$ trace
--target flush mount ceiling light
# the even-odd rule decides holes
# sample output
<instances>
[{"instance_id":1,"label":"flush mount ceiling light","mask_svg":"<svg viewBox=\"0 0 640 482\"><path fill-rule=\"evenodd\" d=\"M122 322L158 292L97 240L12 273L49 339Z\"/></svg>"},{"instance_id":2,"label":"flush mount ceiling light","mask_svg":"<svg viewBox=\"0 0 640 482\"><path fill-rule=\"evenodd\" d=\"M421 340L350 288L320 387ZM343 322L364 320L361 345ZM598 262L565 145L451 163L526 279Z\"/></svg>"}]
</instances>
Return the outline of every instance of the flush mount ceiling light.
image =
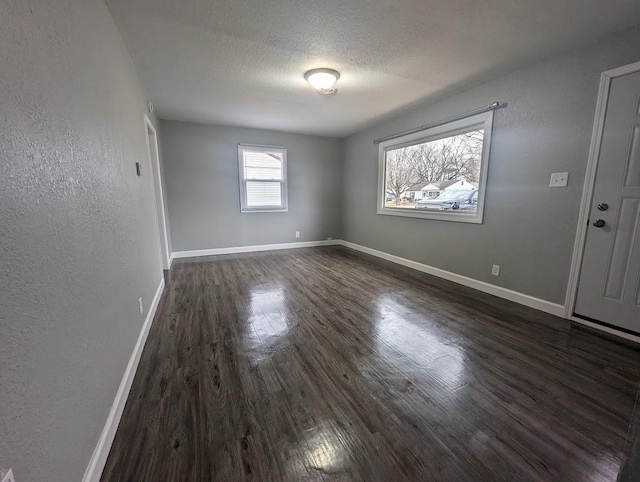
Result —
<instances>
[{"instance_id":1,"label":"flush mount ceiling light","mask_svg":"<svg viewBox=\"0 0 640 482\"><path fill-rule=\"evenodd\" d=\"M327 95L333 94L337 91L333 86L340 77L340 73L335 70L327 68L318 68L316 69L312 69L305 73L305 78L320 94Z\"/></svg>"}]
</instances>

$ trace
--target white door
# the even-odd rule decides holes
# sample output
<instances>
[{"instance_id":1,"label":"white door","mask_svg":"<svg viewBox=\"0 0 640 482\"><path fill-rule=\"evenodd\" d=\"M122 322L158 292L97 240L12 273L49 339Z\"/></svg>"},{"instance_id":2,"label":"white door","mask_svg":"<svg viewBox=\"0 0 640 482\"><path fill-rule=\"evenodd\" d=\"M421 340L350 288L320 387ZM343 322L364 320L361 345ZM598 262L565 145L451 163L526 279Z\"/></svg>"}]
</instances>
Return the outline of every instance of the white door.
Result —
<instances>
[{"instance_id":1,"label":"white door","mask_svg":"<svg viewBox=\"0 0 640 482\"><path fill-rule=\"evenodd\" d=\"M592 204L589 219L583 262L580 274L575 311L577 316L604 323L636 333L640 333L640 72L634 72L611 80Z\"/></svg>"}]
</instances>

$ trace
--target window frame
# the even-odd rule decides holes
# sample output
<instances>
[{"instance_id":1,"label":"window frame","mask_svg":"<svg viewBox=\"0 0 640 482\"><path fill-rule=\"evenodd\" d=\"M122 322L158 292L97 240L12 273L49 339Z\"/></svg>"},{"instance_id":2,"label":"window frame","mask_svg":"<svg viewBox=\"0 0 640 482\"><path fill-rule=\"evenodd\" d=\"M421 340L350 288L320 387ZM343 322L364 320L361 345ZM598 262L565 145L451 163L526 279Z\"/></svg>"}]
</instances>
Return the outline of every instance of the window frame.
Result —
<instances>
[{"instance_id":1,"label":"window frame","mask_svg":"<svg viewBox=\"0 0 640 482\"><path fill-rule=\"evenodd\" d=\"M288 212L287 151L287 147L265 145L240 143L238 146L238 166L239 170L238 175L239 179L240 201L240 209L241 213L271 212ZM249 150L265 152L279 152L282 156L282 180L254 178L249 179L245 178L244 159L244 154L245 150ZM277 206L272 205L256 206L247 206L247 181L254 181L280 183L281 187L281 204Z\"/></svg>"},{"instance_id":2,"label":"window frame","mask_svg":"<svg viewBox=\"0 0 640 482\"><path fill-rule=\"evenodd\" d=\"M483 224L485 198L488 172L494 110L486 112L421 131L385 141L380 143L378 149L378 173L377 214L384 215L479 224ZM478 192L477 210L473 213L464 212L454 213L443 211L416 211L405 208L399 208L387 207L385 202L386 194L386 155L387 151L449 137L471 131L475 128L484 130Z\"/></svg>"}]
</instances>

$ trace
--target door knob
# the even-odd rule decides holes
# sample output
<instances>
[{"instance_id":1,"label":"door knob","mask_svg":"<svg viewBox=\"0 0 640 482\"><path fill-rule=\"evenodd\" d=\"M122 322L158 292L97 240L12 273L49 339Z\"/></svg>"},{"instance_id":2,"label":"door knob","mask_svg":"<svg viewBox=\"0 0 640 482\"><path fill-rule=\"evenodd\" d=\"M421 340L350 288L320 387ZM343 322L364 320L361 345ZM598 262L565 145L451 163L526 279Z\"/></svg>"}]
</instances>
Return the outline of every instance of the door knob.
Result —
<instances>
[{"instance_id":1,"label":"door knob","mask_svg":"<svg viewBox=\"0 0 640 482\"><path fill-rule=\"evenodd\" d=\"M601 211L607 211L609 207L610 206L606 203L600 203L599 205L598 203L597 209Z\"/></svg>"},{"instance_id":2,"label":"door knob","mask_svg":"<svg viewBox=\"0 0 640 482\"><path fill-rule=\"evenodd\" d=\"M598 219L593 223L593 227L594 226L598 228L601 228L605 226L606 224L606 222L602 219Z\"/></svg>"}]
</instances>

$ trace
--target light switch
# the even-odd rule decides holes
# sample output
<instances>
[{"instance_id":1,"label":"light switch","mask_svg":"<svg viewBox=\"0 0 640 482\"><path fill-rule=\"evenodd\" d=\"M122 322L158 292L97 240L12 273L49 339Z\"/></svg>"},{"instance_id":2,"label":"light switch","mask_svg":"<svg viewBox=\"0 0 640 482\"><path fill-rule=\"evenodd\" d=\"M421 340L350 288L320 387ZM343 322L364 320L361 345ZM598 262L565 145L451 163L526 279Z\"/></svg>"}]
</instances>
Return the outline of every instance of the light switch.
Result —
<instances>
[{"instance_id":1,"label":"light switch","mask_svg":"<svg viewBox=\"0 0 640 482\"><path fill-rule=\"evenodd\" d=\"M552 173L550 181L550 187L567 187L569 174L568 172L560 172L558 173Z\"/></svg>"}]
</instances>

